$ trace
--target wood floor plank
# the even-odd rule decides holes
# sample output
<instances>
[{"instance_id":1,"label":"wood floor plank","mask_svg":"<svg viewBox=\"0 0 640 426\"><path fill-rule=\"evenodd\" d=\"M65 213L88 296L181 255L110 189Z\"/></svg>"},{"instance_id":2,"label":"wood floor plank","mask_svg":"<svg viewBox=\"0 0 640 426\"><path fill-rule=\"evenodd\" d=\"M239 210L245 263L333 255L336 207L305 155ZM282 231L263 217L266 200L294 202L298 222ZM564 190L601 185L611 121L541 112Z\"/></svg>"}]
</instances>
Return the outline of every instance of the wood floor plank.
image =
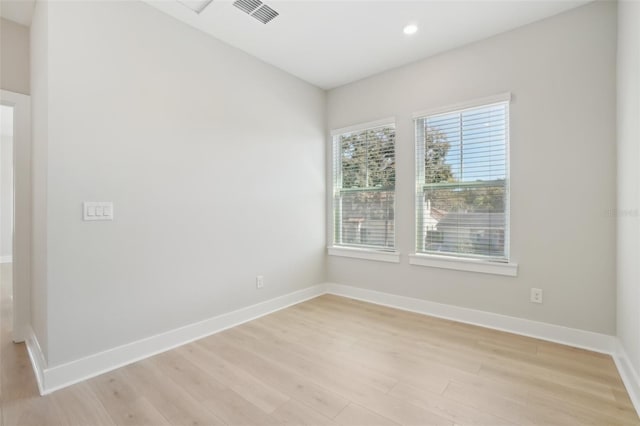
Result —
<instances>
[{"instance_id":1,"label":"wood floor plank","mask_svg":"<svg viewBox=\"0 0 640 426\"><path fill-rule=\"evenodd\" d=\"M391 395L408 401L413 404L426 409L458 425L468 425L483 426L487 425L496 426L515 426L517 423L499 417L460 402L450 399L438 394L421 390L405 384L401 383L392 390Z\"/></svg>"},{"instance_id":2,"label":"wood floor plank","mask_svg":"<svg viewBox=\"0 0 640 426\"><path fill-rule=\"evenodd\" d=\"M156 425L170 425L169 421L143 396L137 393L129 383L126 376L121 370L118 370L90 380L91 385L102 402L102 404L116 424L125 426Z\"/></svg>"},{"instance_id":3,"label":"wood floor plank","mask_svg":"<svg viewBox=\"0 0 640 426\"><path fill-rule=\"evenodd\" d=\"M274 361L232 344L223 342L219 335L214 338L204 339L197 343L230 362L235 362L242 365L250 373L286 394L308 405L320 413L332 418L348 404L348 400L327 390L305 377L294 372Z\"/></svg>"},{"instance_id":4,"label":"wood floor plank","mask_svg":"<svg viewBox=\"0 0 640 426\"><path fill-rule=\"evenodd\" d=\"M335 426L338 424L326 416L319 413L308 406L299 402L294 399L290 399L279 407L272 413L272 417L279 423L286 426Z\"/></svg>"},{"instance_id":5,"label":"wood floor plank","mask_svg":"<svg viewBox=\"0 0 640 426\"><path fill-rule=\"evenodd\" d=\"M443 396L447 398L472 407L497 417L505 419L516 424L521 424L523 419L523 414L526 407L526 403L516 401L506 395L491 393L478 393L475 388L467 385L455 382L451 382L445 391Z\"/></svg>"},{"instance_id":6,"label":"wood floor plank","mask_svg":"<svg viewBox=\"0 0 640 426\"><path fill-rule=\"evenodd\" d=\"M600 397L589 392L577 388L570 383L565 385L529 374L525 372L517 371L501 366L484 366L481 370L480 374L498 378L516 383L525 388L542 395L548 395L558 400L583 406L587 409L599 412L609 413L614 417L629 421L638 421L638 416L633 407L610 398L606 397Z\"/></svg>"},{"instance_id":7,"label":"wood floor plank","mask_svg":"<svg viewBox=\"0 0 640 426\"><path fill-rule=\"evenodd\" d=\"M336 417L335 421L339 424L345 426L398 426L399 424L372 411L353 403L349 405Z\"/></svg>"},{"instance_id":8,"label":"wood floor plank","mask_svg":"<svg viewBox=\"0 0 640 426\"><path fill-rule=\"evenodd\" d=\"M154 357L150 360L158 367L160 371L164 371L169 379L189 393L204 406L227 424L262 424L266 425L277 424L270 417L256 406L232 390L218 382L208 375L204 369L195 365L175 351L170 351Z\"/></svg>"},{"instance_id":9,"label":"wood floor plank","mask_svg":"<svg viewBox=\"0 0 640 426\"><path fill-rule=\"evenodd\" d=\"M151 363L141 362L127 366L121 370L137 393L146 397L171 424L200 425L225 425L223 421L201 405L187 392L177 386L167 386L167 379L163 374L152 367Z\"/></svg>"},{"instance_id":10,"label":"wood floor plank","mask_svg":"<svg viewBox=\"0 0 640 426\"><path fill-rule=\"evenodd\" d=\"M233 364L222 359L211 352L206 350L197 344L191 344L175 350L187 359L199 366L212 377L255 405L261 409L266 413L271 413L291 398L283 393L259 380L249 373Z\"/></svg>"},{"instance_id":11,"label":"wood floor plank","mask_svg":"<svg viewBox=\"0 0 640 426\"><path fill-rule=\"evenodd\" d=\"M351 380L356 381L363 386L376 389L384 393L388 392L392 388L397 384L397 380L389 376L379 373L374 370L365 367L360 363L349 363L345 362L344 358L337 356L331 351L316 350L305 345L300 345L297 341L283 339L273 333L273 327L263 326L256 322L236 329L237 332L246 334L254 339L254 341L267 347L274 348L292 353L309 360L323 368L327 368L333 371L333 375L338 375L347 374ZM265 336L270 338L264 340Z\"/></svg>"},{"instance_id":12,"label":"wood floor plank","mask_svg":"<svg viewBox=\"0 0 640 426\"><path fill-rule=\"evenodd\" d=\"M561 403L556 399L545 395L535 394L531 394L527 405L527 409L523 412L523 424L545 425L576 425L574 424L599 426L603 425L612 426L618 426L635 424L633 421L623 420L597 410L590 410L575 404L565 402Z\"/></svg>"},{"instance_id":13,"label":"wood floor plank","mask_svg":"<svg viewBox=\"0 0 640 426\"><path fill-rule=\"evenodd\" d=\"M117 424L110 415L90 385L86 382L63 389L46 397L50 401L49 403L55 412L54 418L59 418L60 425L75 426L84 426L90 424L96 426L114 426Z\"/></svg>"}]
</instances>

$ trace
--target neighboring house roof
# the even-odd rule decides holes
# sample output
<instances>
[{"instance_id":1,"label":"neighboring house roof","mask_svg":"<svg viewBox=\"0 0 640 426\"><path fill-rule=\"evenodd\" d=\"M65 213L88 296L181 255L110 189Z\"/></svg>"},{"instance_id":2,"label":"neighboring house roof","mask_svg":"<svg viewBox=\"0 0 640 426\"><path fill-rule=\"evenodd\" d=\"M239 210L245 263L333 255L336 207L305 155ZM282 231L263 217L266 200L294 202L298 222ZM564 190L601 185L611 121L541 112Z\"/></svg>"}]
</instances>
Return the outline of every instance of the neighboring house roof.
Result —
<instances>
[{"instance_id":1,"label":"neighboring house roof","mask_svg":"<svg viewBox=\"0 0 640 426\"><path fill-rule=\"evenodd\" d=\"M455 212L449 212L437 224L437 228L455 227L476 228L504 228L505 218L504 213L477 213Z\"/></svg>"},{"instance_id":2,"label":"neighboring house roof","mask_svg":"<svg viewBox=\"0 0 640 426\"><path fill-rule=\"evenodd\" d=\"M434 208L431 208L430 211L430 216L436 220L439 221L447 215L447 213L446 211Z\"/></svg>"}]
</instances>

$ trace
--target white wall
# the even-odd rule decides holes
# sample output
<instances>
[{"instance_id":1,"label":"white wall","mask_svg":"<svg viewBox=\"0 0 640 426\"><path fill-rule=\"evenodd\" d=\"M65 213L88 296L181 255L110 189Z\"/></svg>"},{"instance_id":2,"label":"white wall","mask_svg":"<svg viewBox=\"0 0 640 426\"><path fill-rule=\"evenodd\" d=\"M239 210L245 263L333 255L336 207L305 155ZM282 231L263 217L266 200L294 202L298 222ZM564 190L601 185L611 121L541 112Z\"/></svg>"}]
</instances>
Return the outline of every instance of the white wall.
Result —
<instances>
[{"instance_id":1,"label":"white wall","mask_svg":"<svg viewBox=\"0 0 640 426\"><path fill-rule=\"evenodd\" d=\"M18 93L26 94L30 94L30 77L29 28L4 18L0 18L0 88Z\"/></svg>"},{"instance_id":2,"label":"white wall","mask_svg":"<svg viewBox=\"0 0 640 426\"><path fill-rule=\"evenodd\" d=\"M31 75L30 86L32 90L31 116L32 132L32 219L30 257L31 297L30 301L31 309L31 325L45 357L48 353L47 259L47 206L48 168L47 153L49 141L49 53L48 49L49 29L49 3L45 1L38 1L35 8L30 29L30 54L33 71Z\"/></svg>"},{"instance_id":3,"label":"white wall","mask_svg":"<svg viewBox=\"0 0 640 426\"><path fill-rule=\"evenodd\" d=\"M330 256L328 262L328 281L602 333L615 334L615 221L610 212L615 206L615 111L616 5L612 2L596 2L528 26L330 91L328 95L328 128L338 128L391 116L397 118L397 199L396 222L398 248L402 255L400 265ZM407 255L414 251L414 149L412 112L512 91L511 118L511 259L519 264L519 275L515 278L408 265ZM529 303L529 290L532 286L544 289L544 304Z\"/></svg>"},{"instance_id":4,"label":"white wall","mask_svg":"<svg viewBox=\"0 0 640 426\"><path fill-rule=\"evenodd\" d=\"M618 200L617 223L618 244L617 249L618 256L617 269L617 332L627 355L636 372L640 371L640 272L639 268L640 248L639 207L640 177L638 171L640 163L640 3L633 1L620 1L618 8L618 101L617 105L618 121Z\"/></svg>"},{"instance_id":5,"label":"white wall","mask_svg":"<svg viewBox=\"0 0 640 426\"><path fill-rule=\"evenodd\" d=\"M14 136L13 127L13 107L3 106L1 108L0 145L0 261L5 262L10 261L12 256L13 224L13 140Z\"/></svg>"},{"instance_id":6,"label":"white wall","mask_svg":"<svg viewBox=\"0 0 640 426\"><path fill-rule=\"evenodd\" d=\"M46 247L48 362L50 367L316 284L324 280L324 123L324 92L179 22L140 2L51 2L48 17L48 76L43 87L48 97L47 190L36 195L37 204L46 200L46 243L38 241L40 248ZM82 201L113 201L114 222L82 222ZM264 274L265 288L256 291L255 276ZM45 99L34 84L34 101Z\"/></svg>"}]
</instances>

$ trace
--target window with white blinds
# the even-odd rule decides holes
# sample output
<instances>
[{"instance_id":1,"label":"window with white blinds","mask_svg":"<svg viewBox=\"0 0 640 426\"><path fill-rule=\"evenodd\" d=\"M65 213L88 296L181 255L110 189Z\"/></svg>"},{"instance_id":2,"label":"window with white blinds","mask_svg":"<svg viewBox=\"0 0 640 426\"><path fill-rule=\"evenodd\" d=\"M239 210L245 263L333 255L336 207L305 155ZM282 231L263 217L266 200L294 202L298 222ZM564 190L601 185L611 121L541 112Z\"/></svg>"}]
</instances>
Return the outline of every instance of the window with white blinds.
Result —
<instances>
[{"instance_id":1,"label":"window with white blinds","mask_svg":"<svg viewBox=\"0 0 640 426\"><path fill-rule=\"evenodd\" d=\"M378 124L374 126L355 130L333 132L333 207L334 229L334 246L339 246L385 250L393 250L395 246L395 125L392 123Z\"/></svg>"},{"instance_id":2,"label":"window with white blinds","mask_svg":"<svg viewBox=\"0 0 640 426\"><path fill-rule=\"evenodd\" d=\"M508 199L509 195L508 174L508 128L509 104L507 100L489 104L424 116L416 118L416 186L417 252L501 261L508 261Z\"/></svg>"}]
</instances>

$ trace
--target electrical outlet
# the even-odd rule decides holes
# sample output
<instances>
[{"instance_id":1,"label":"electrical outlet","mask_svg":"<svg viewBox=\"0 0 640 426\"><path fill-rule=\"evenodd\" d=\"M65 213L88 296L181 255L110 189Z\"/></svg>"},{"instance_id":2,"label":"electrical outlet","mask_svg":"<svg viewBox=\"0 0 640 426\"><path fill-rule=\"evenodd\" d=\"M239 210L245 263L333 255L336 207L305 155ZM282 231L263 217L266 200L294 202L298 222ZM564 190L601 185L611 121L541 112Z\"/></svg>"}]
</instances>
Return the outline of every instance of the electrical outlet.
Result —
<instances>
[{"instance_id":1,"label":"electrical outlet","mask_svg":"<svg viewBox=\"0 0 640 426\"><path fill-rule=\"evenodd\" d=\"M543 303L543 290L538 288L531 288L530 299L531 303Z\"/></svg>"},{"instance_id":2,"label":"electrical outlet","mask_svg":"<svg viewBox=\"0 0 640 426\"><path fill-rule=\"evenodd\" d=\"M264 277L260 275L258 276L256 276L256 288L259 289L263 288L264 286Z\"/></svg>"}]
</instances>

